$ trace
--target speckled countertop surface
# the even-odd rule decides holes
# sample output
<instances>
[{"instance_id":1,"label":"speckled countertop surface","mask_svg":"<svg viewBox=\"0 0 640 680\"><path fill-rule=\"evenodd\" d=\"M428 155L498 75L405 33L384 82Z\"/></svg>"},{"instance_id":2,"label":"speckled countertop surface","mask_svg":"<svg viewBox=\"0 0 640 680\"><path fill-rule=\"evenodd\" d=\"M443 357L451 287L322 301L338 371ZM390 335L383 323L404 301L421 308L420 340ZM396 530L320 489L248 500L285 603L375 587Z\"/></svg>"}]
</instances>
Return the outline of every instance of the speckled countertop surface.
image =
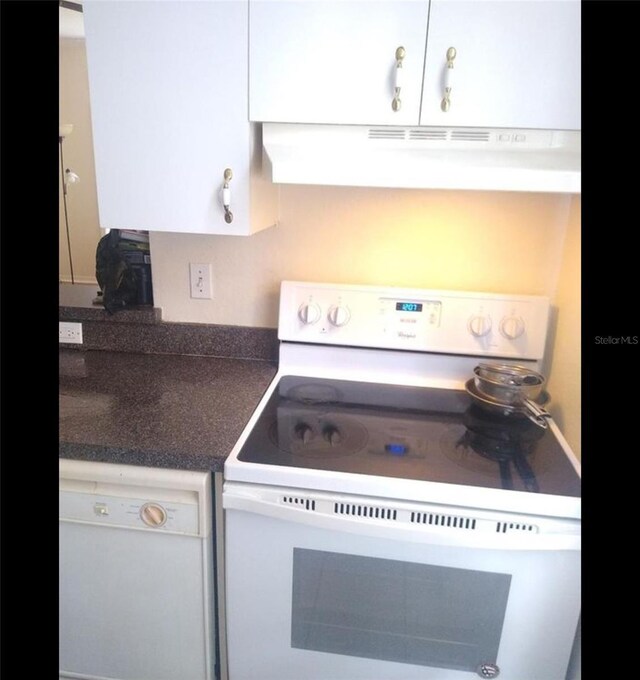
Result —
<instances>
[{"instance_id":1,"label":"speckled countertop surface","mask_svg":"<svg viewBox=\"0 0 640 680\"><path fill-rule=\"evenodd\" d=\"M276 372L276 362L262 360L99 351L59 350L59 390L60 408L59 431L59 456L65 458L182 469L222 471L225 460Z\"/></svg>"}]
</instances>

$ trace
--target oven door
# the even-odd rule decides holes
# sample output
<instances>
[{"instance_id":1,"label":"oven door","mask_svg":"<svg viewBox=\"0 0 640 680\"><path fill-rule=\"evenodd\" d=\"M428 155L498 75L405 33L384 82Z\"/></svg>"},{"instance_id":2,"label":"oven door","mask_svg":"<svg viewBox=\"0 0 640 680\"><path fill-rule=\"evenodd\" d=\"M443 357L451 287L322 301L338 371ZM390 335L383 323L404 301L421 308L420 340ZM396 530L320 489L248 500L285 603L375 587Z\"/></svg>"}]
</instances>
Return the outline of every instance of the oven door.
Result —
<instances>
[{"instance_id":1,"label":"oven door","mask_svg":"<svg viewBox=\"0 0 640 680\"><path fill-rule=\"evenodd\" d=\"M477 676L507 680L564 680L580 611L580 522L518 517L489 512L226 482L223 495L226 535L226 587L229 678L237 680L470 680Z\"/></svg>"}]
</instances>

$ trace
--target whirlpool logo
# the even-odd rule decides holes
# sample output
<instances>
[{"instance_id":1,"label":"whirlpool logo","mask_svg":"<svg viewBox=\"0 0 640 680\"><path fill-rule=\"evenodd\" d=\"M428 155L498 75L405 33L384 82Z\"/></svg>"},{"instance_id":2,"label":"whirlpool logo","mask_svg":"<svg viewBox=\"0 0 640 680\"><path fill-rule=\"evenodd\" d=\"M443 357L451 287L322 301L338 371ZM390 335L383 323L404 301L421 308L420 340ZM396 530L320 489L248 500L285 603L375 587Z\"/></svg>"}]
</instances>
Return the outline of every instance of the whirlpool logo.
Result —
<instances>
[{"instance_id":1,"label":"whirlpool logo","mask_svg":"<svg viewBox=\"0 0 640 680\"><path fill-rule=\"evenodd\" d=\"M595 336L595 344L602 345L635 345L639 344L640 340L640 336L607 336Z\"/></svg>"}]
</instances>

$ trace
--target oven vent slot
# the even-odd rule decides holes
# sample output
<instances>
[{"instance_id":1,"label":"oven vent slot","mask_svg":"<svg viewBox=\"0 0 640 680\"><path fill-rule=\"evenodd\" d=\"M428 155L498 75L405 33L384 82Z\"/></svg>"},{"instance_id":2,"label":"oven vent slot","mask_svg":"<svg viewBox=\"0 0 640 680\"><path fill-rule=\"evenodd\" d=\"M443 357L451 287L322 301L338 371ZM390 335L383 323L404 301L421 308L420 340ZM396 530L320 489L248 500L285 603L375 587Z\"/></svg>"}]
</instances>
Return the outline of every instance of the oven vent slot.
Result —
<instances>
[{"instance_id":1,"label":"oven vent slot","mask_svg":"<svg viewBox=\"0 0 640 680\"><path fill-rule=\"evenodd\" d=\"M496 532L500 533L504 533L514 531L536 532L536 528L535 525L521 523L505 522L496 522Z\"/></svg>"},{"instance_id":2,"label":"oven vent slot","mask_svg":"<svg viewBox=\"0 0 640 680\"><path fill-rule=\"evenodd\" d=\"M345 515L378 519L393 520L397 520L397 510L389 508L349 503L334 503L334 514Z\"/></svg>"},{"instance_id":3,"label":"oven vent slot","mask_svg":"<svg viewBox=\"0 0 640 680\"><path fill-rule=\"evenodd\" d=\"M300 507L304 509L313 511L316 509L315 504L315 500L302 497L290 496L282 496L282 503L294 505Z\"/></svg>"},{"instance_id":4,"label":"oven vent slot","mask_svg":"<svg viewBox=\"0 0 640 680\"><path fill-rule=\"evenodd\" d=\"M411 523L427 524L437 526L444 526L454 528L472 530L476 530L476 520L473 518L421 512L411 512Z\"/></svg>"}]
</instances>

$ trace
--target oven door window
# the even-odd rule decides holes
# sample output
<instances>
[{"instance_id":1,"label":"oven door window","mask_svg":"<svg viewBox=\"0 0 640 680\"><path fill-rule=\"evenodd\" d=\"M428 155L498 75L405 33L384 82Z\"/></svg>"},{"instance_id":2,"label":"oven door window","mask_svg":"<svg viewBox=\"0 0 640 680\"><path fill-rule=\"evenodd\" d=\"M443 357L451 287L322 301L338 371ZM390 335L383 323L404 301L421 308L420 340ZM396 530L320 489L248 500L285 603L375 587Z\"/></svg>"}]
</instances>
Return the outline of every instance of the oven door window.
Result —
<instances>
[{"instance_id":1,"label":"oven door window","mask_svg":"<svg viewBox=\"0 0 640 680\"><path fill-rule=\"evenodd\" d=\"M306 549L294 548L291 641L292 647L346 655L475 672L479 665L496 662L511 580L511 575Z\"/></svg>"}]
</instances>

